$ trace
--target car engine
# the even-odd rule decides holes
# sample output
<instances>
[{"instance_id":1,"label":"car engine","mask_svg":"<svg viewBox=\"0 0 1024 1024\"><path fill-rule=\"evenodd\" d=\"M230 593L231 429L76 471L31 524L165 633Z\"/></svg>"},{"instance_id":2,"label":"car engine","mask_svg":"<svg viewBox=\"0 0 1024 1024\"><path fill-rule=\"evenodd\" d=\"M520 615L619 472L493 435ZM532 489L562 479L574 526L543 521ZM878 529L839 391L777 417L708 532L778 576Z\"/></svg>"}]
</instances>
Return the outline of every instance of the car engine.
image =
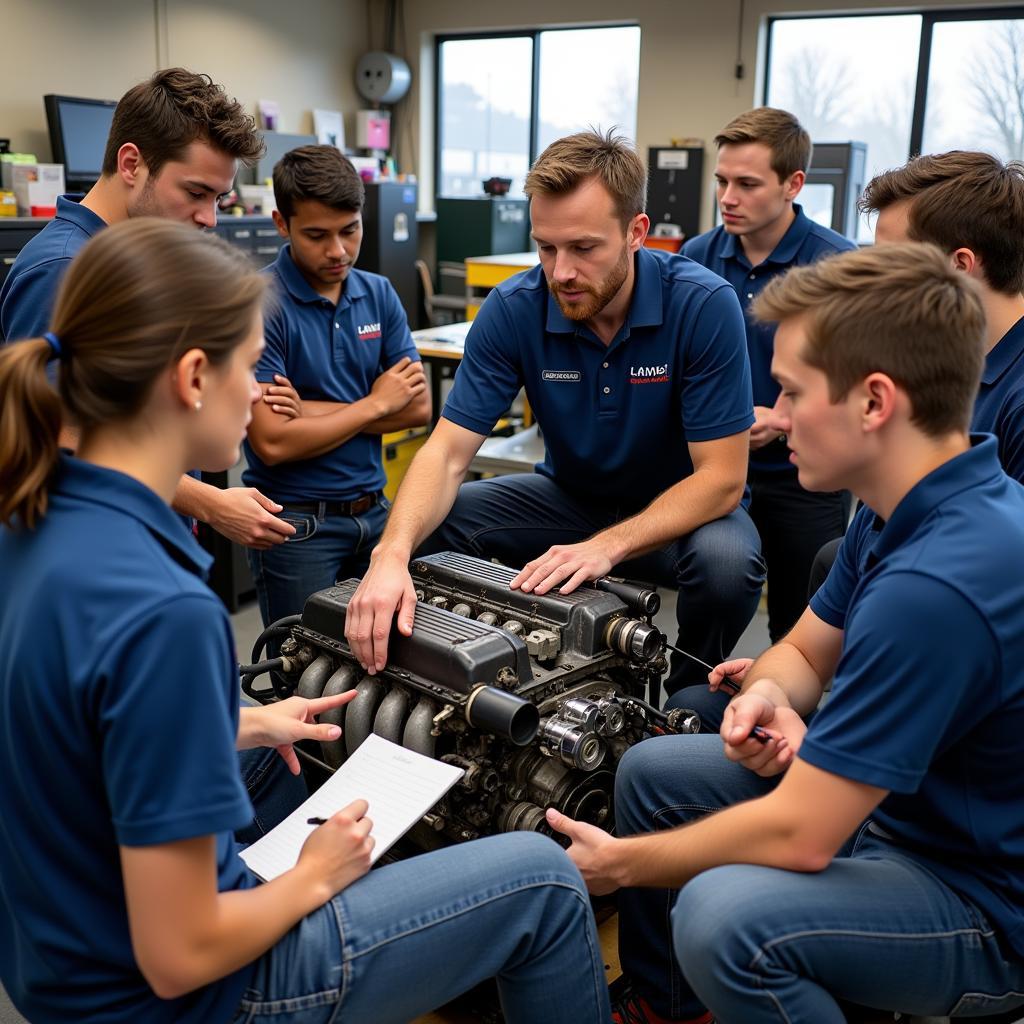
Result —
<instances>
[{"instance_id":1,"label":"car engine","mask_svg":"<svg viewBox=\"0 0 1024 1024\"><path fill-rule=\"evenodd\" d=\"M264 703L296 694L310 698L356 690L357 696L347 705L319 717L343 726L342 737L304 755L324 772L334 771L372 733L464 769L464 776L413 832L413 842L424 849L513 829L549 832L543 813L547 806L609 830L613 825L613 781L616 766L628 747L654 733L698 731L697 715L680 709L665 715L643 699L667 668L663 636L651 622L658 607L657 592L610 577L565 595L555 591L540 596L508 588L517 570L462 554L443 553L415 559L409 566L418 598L411 637L391 631L386 668L376 676L365 675L344 639L346 609L359 581L351 579L309 596L302 614L269 627L256 646L254 662L269 639L282 638L278 658L242 667L244 692ZM270 671L272 686L256 690L253 679Z\"/></svg>"}]
</instances>

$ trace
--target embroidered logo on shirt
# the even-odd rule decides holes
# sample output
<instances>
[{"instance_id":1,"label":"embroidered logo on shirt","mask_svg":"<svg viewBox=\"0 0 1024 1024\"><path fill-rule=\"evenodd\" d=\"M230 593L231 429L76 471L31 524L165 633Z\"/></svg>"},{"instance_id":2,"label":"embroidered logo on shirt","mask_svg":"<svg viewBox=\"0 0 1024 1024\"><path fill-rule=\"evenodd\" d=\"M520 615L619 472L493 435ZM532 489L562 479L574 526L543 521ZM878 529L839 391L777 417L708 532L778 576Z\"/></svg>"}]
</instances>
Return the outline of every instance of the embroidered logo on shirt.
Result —
<instances>
[{"instance_id":1,"label":"embroidered logo on shirt","mask_svg":"<svg viewBox=\"0 0 1024 1024\"><path fill-rule=\"evenodd\" d=\"M378 321L377 323L370 323L361 325L357 329L359 339L364 341L378 339L382 337L381 325Z\"/></svg>"},{"instance_id":2,"label":"embroidered logo on shirt","mask_svg":"<svg viewBox=\"0 0 1024 1024\"><path fill-rule=\"evenodd\" d=\"M634 384L664 383L669 381L668 364L650 366L630 367L630 374L629 383Z\"/></svg>"},{"instance_id":3,"label":"embroidered logo on shirt","mask_svg":"<svg viewBox=\"0 0 1024 1024\"><path fill-rule=\"evenodd\" d=\"M578 382L582 380L582 373L577 370L544 370L542 373L542 380L549 381Z\"/></svg>"}]
</instances>

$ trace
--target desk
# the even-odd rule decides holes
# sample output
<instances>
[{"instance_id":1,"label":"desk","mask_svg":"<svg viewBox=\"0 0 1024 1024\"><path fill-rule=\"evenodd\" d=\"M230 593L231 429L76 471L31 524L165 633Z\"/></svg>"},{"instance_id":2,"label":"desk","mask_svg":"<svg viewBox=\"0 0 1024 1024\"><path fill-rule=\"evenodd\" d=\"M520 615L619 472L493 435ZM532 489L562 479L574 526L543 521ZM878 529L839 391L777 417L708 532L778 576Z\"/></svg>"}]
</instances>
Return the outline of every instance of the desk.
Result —
<instances>
[{"instance_id":1,"label":"desk","mask_svg":"<svg viewBox=\"0 0 1024 1024\"><path fill-rule=\"evenodd\" d=\"M430 367L430 384L432 408L431 427L435 424L440 415L443 403L442 386L443 381L452 379L459 363L463 356L466 336L471 325L468 321L435 327L413 332L412 337L423 362Z\"/></svg>"},{"instance_id":2,"label":"desk","mask_svg":"<svg viewBox=\"0 0 1024 1024\"><path fill-rule=\"evenodd\" d=\"M539 263L539 254L535 251L465 258L466 278L466 316L470 321L474 318L489 290L513 275L532 268Z\"/></svg>"},{"instance_id":3,"label":"desk","mask_svg":"<svg viewBox=\"0 0 1024 1024\"><path fill-rule=\"evenodd\" d=\"M493 476L517 473L532 473L535 465L544 460L545 447L537 425L534 424L509 437L491 437L485 440L470 465L470 473L477 475L487 474Z\"/></svg>"}]
</instances>

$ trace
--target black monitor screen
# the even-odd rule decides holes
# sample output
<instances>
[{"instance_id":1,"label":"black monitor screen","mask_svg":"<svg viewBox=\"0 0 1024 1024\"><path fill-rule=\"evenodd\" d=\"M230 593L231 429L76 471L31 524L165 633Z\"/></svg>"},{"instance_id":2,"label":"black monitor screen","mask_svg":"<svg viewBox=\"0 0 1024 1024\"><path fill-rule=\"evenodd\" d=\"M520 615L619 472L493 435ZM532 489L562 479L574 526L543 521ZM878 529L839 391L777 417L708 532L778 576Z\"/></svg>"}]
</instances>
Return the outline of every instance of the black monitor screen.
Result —
<instances>
[{"instance_id":1,"label":"black monitor screen","mask_svg":"<svg viewBox=\"0 0 1024 1024\"><path fill-rule=\"evenodd\" d=\"M101 174L104 151L115 107L114 101L87 100L49 95L45 99L54 161L65 164L65 175L68 180L83 179L98 179Z\"/></svg>"}]
</instances>

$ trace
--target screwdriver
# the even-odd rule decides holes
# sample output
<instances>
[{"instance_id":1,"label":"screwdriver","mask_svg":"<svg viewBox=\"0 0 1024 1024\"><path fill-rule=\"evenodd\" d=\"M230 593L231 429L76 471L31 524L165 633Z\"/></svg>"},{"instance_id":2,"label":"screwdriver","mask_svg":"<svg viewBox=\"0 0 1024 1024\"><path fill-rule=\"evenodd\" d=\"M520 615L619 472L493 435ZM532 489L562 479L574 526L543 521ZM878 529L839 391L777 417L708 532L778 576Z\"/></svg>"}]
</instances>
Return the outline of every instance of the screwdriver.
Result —
<instances>
[{"instance_id":1,"label":"screwdriver","mask_svg":"<svg viewBox=\"0 0 1024 1024\"><path fill-rule=\"evenodd\" d=\"M666 641L665 647L691 660L705 668L710 672L714 670L713 666L696 656ZM734 694L740 692L740 685L726 676L721 681L719 686L727 692Z\"/></svg>"},{"instance_id":2,"label":"screwdriver","mask_svg":"<svg viewBox=\"0 0 1024 1024\"><path fill-rule=\"evenodd\" d=\"M665 647L705 667L709 671L713 671L714 667L696 656L665 641ZM773 737L760 726L753 726L750 735L760 743L765 744ZM740 685L727 677L723 677L719 685L727 692L734 694L740 692Z\"/></svg>"}]
</instances>

